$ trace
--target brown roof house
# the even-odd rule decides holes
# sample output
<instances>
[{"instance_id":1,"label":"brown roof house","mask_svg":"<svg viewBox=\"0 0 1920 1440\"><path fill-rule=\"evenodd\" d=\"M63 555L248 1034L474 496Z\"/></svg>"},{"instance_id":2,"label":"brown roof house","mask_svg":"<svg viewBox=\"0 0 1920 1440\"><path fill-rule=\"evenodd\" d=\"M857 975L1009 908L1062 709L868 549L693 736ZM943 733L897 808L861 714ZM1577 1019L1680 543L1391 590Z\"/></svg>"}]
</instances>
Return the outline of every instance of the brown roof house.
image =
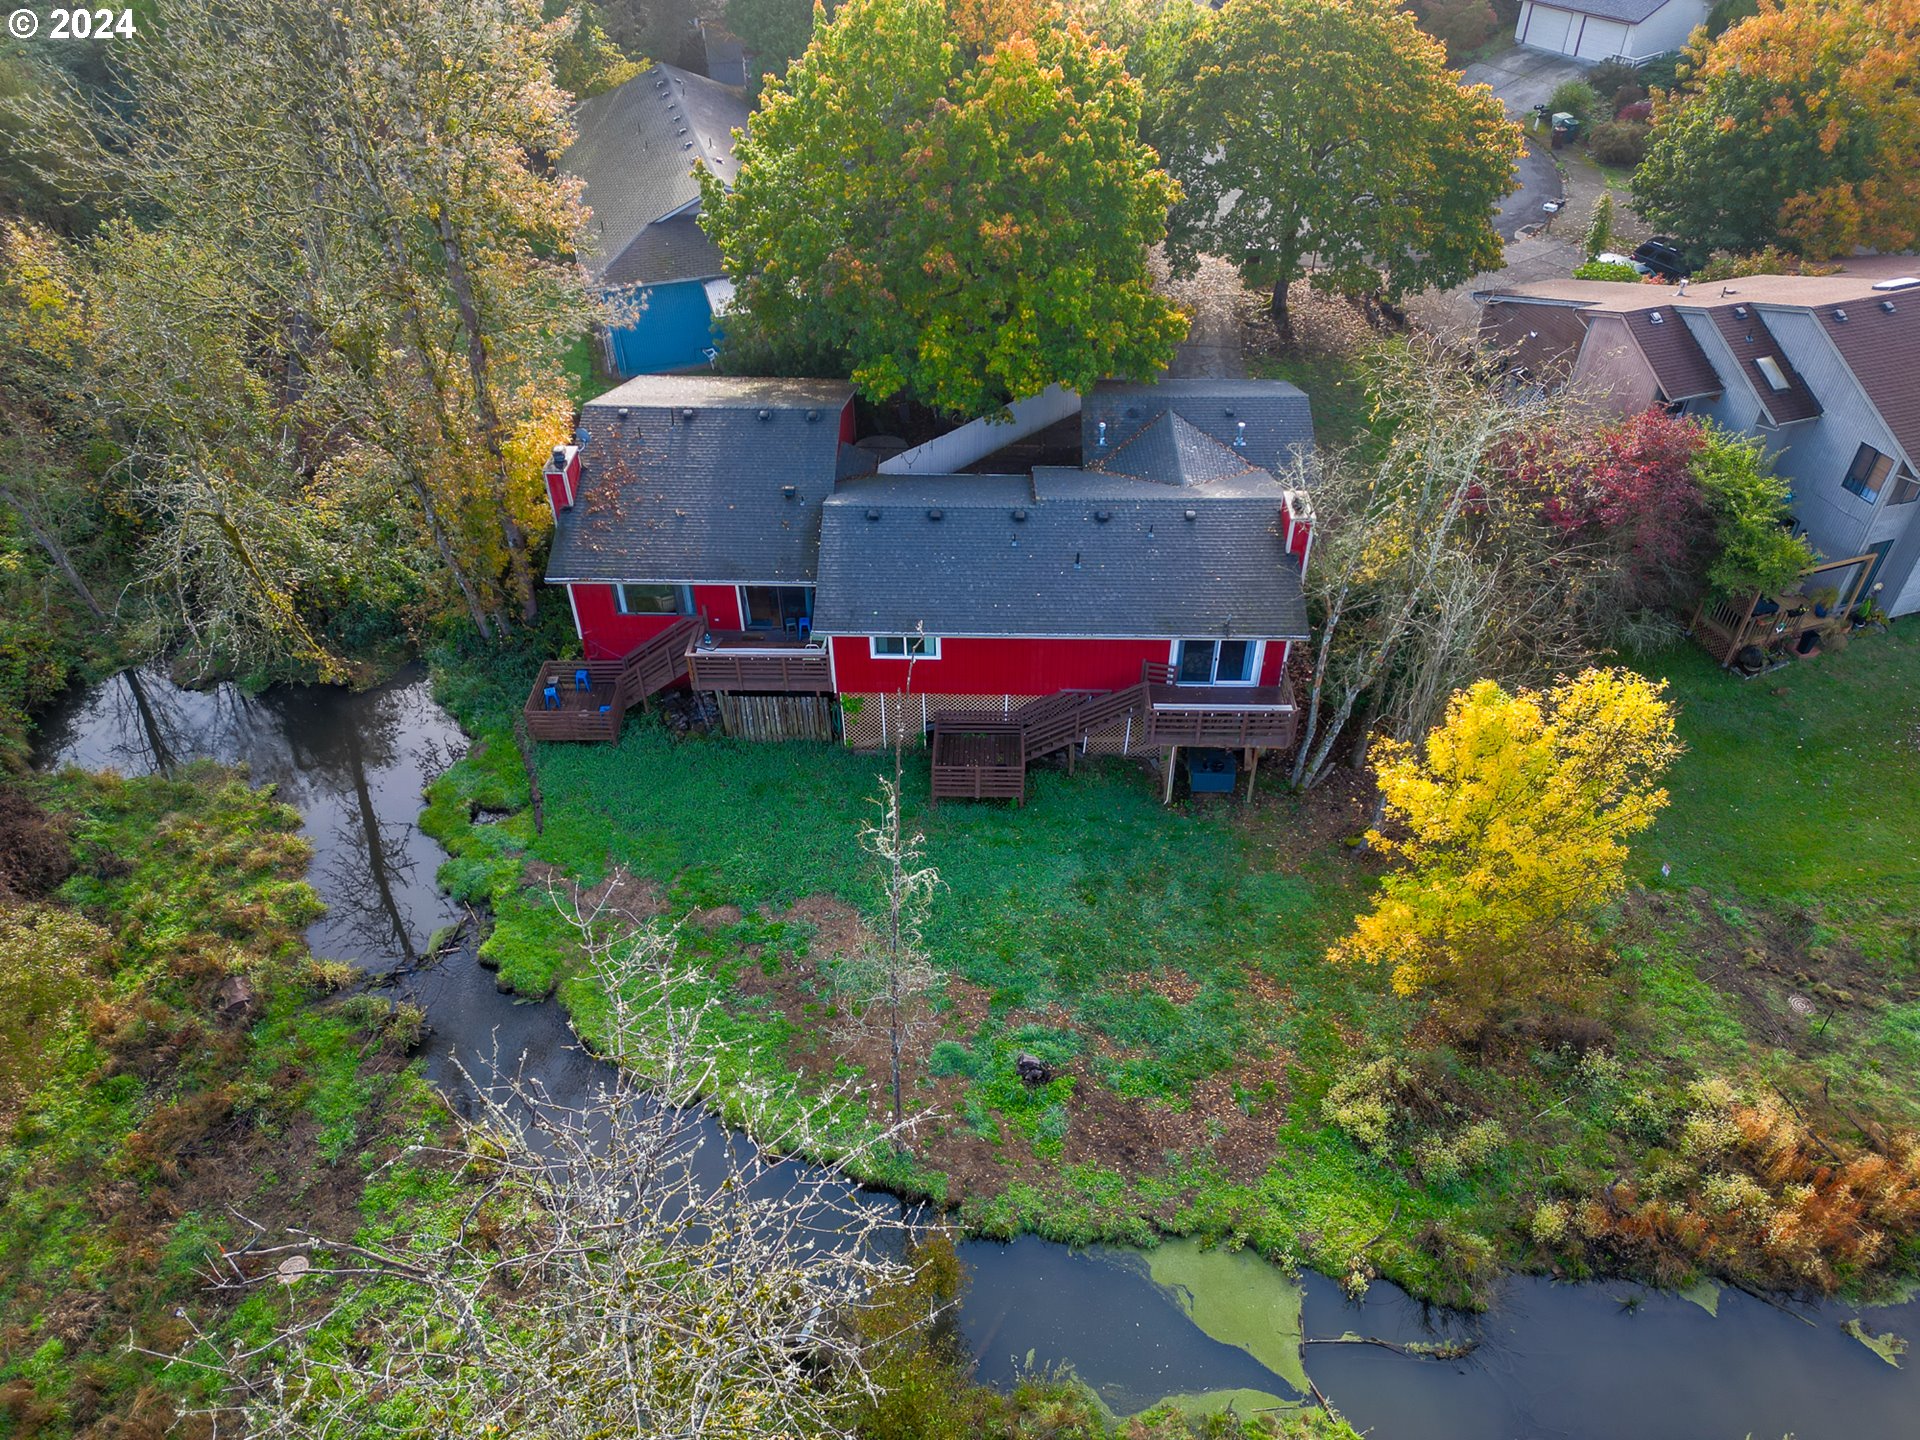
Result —
<instances>
[{"instance_id":1,"label":"brown roof house","mask_svg":"<svg viewBox=\"0 0 1920 1440\"><path fill-rule=\"evenodd\" d=\"M1541 390L1569 387L1582 402L1606 413L1630 414L1655 405L1761 437L1792 488L1796 521L1816 549L1831 559L1872 555L1865 586L1892 615L1920 612L1920 256L1871 256L1850 260L1832 276L1760 276L1674 288L1569 279L1482 289L1481 340L1505 356L1510 375Z\"/></svg>"}]
</instances>

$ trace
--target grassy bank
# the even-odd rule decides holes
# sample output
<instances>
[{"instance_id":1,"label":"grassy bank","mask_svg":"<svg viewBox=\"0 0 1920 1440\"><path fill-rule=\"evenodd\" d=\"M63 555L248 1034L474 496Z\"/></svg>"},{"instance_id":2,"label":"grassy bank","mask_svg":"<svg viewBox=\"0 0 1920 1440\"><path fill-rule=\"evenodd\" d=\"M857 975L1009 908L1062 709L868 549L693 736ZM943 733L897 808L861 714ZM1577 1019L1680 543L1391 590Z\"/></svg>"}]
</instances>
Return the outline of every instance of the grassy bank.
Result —
<instances>
[{"instance_id":1,"label":"grassy bank","mask_svg":"<svg viewBox=\"0 0 1920 1440\"><path fill-rule=\"evenodd\" d=\"M247 1231L235 1212L273 1229L292 1224L338 1235L420 1221L436 1183L397 1165L367 1179L408 1141L437 1132L444 1112L405 1059L408 1016L333 994L349 974L311 959L301 934L320 906L304 879L308 855L296 812L211 766L166 781L68 773L32 786L72 844L72 873L52 894L17 905L0 925L36 927L8 957L44 965L59 934L78 937L75 991L38 1021L27 1089L0 1103L0 1435L164 1434L176 1415L211 1395L205 1372L137 1352L181 1352L199 1333L215 1344L257 1326L275 1294L231 1308L205 1293L207 1267Z\"/></svg>"},{"instance_id":2,"label":"grassy bank","mask_svg":"<svg viewBox=\"0 0 1920 1440\"><path fill-rule=\"evenodd\" d=\"M1676 1137L1719 1115L1701 1077L1720 1077L1740 1096L1789 1093L1822 1137L1915 1118L1915 719L1893 713L1920 689L1920 641L1901 630L1752 685L1734 681L1688 650L1665 657L1690 751L1673 775L1674 807L1639 852L1646 883L1609 923L1620 959L1587 1017L1545 1018L1469 1052L1442 1042L1379 975L1328 966L1323 952L1365 902L1376 872L1343 842L1361 827L1362 800L1339 792L1160 807L1152 779L1124 761L1034 774L1026 807L926 804L924 758L909 758L906 802L943 880L926 940L947 979L935 1026L908 1051L911 1102L935 1113L888 1182L945 1199L976 1232L1149 1242L1159 1232L1218 1236L1363 1281L1377 1271L1437 1299L1471 1301L1500 1266L1643 1269L1675 1279L1704 1270L1787 1284L1734 1242L1658 1258L1611 1231L1560 1233L1554 1223L1620 1179L1673 1181ZM843 1073L884 1080L883 1052L843 1014L828 962L859 944L880 897L855 840L889 760L828 746L675 737L655 719L631 718L619 745L540 747L546 829L534 834L520 760L486 694L519 696L517 678L452 677L482 743L435 786L425 824L453 851L445 882L495 912L485 955L518 990L559 993L591 1034L599 998L579 976L549 889L631 871L637 908L671 923L737 1026L735 1078L802 1088ZM1051 1083L1021 1085L1011 1063L1024 1050L1055 1067ZM1856 1281L1870 1266L1842 1263L1821 1284ZM869 1113L844 1117L850 1130L881 1120L878 1083ZM510 813L474 825L476 808Z\"/></svg>"}]
</instances>

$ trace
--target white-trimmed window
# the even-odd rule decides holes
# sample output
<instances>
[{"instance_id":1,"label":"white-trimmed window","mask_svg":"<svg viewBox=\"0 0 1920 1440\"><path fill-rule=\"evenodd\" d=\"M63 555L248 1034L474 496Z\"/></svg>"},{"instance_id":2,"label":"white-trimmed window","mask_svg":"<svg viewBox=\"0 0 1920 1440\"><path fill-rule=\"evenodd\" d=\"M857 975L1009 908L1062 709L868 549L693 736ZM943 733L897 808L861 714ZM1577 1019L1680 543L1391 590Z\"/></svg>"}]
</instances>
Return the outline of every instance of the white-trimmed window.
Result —
<instances>
[{"instance_id":1,"label":"white-trimmed window","mask_svg":"<svg viewBox=\"0 0 1920 1440\"><path fill-rule=\"evenodd\" d=\"M938 659L940 652L940 642L938 637L917 635L869 636L870 653L873 658L915 658Z\"/></svg>"},{"instance_id":2,"label":"white-trimmed window","mask_svg":"<svg viewBox=\"0 0 1920 1440\"><path fill-rule=\"evenodd\" d=\"M1257 677L1260 643L1253 640L1196 640L1177 641L1173 662L1175 683L1187 685L1252 685Z\"/></svg>"},{"instance_id":3,"label":"white-trimmed window","mask_svg":"<svg viewBox=\"0 0 1920 1440\"><path fill-rule=\"evenodd\" d=\"M617 612L624 615L670 615L685 616L695 614L691 587L686 585L616 583L613 588Z\"/></svg>"}]
</instances>

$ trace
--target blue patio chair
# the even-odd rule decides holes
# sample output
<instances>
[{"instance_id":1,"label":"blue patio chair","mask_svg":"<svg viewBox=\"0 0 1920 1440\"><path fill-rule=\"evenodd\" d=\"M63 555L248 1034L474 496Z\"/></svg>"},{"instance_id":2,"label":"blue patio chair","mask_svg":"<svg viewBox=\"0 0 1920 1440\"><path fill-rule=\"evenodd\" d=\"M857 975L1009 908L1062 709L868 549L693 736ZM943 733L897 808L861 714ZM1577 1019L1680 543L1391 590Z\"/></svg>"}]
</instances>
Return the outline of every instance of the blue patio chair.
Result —
<instances>
[{"instance_id":1,"label":"blue patio chair","mask_svg":"<svg viewBox=\"0 0 1920 1440\"><path fill-rule=\"evenodd\" d=\"M561 708L561 702L557 683L550 682L543 688L543 709L557 710Z\"/></svg>"},{"instance_id":2,"label":"blue patio chair","mask_svg":"<svg viewBox=\"0 0 1920 1440\"><path fill-rule=\"evenodd\" d=\"M810 640L811 624L810 618L802 616L797 620L797 631L798 637L802 642Z\"/></svg>"},{"instance_id":3,"label":"blue patio chair","mask_svg":"<svg viewBox=\"0 0 1920 1440\"><path fill-rule=\"evenodd\" d=\"M598 713L602 715L610 714L612 707L610 703L602 704L598 707Z\"/></svg>"},{"instance_id":4,"label":"blue patio chair","mask_svg":"<svg viewBox=\"0 0 1920 1440\"><path fill-rule=\"evenodd\" d=\"M585 667L575 669L574 676L576 690L580 692L591 691L591 679L589 670Z\"/></svg>"}]
</instances>

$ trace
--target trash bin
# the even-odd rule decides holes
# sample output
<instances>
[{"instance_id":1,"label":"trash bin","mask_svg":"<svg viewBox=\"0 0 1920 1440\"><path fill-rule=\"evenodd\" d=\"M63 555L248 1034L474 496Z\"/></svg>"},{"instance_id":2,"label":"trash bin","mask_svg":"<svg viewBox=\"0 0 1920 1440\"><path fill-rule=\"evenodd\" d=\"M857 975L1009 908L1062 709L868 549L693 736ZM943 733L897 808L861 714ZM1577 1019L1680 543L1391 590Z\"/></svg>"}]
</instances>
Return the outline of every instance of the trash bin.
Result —
<instances>
[{"instance_id":1,"label":"trash bin","mask_svg":"<svg viewBox=\"0 0 1920 1440\"><path fill-rule=\"evenodd\" d=\"M1580 122L1577 117L1568 112L1555 112L1552 117L1551 147L1555 149L1562 148L1577 137Z\"/></svg>"}]
</instances>

